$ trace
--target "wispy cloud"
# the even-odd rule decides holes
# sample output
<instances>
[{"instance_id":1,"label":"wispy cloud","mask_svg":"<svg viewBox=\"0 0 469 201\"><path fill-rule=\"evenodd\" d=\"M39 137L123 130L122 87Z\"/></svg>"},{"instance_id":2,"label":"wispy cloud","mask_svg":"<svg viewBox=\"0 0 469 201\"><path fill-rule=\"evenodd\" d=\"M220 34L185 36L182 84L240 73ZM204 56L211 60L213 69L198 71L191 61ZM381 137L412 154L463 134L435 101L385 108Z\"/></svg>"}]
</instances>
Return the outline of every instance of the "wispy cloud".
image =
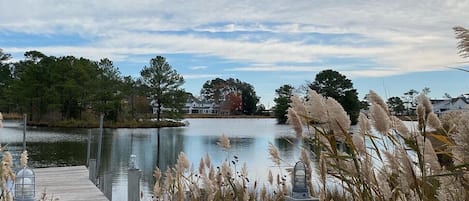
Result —
<instances>
[{"instance_id":1,"label":"wispy cloud","mask_svg":"<svg viewBox=\"0 0 469 201\"><path fill-rule=\"evenodd\" d=\"M317 72L323 70L328 67L303 66L285 66L265 65L256 65L252 66L244 67L239 67L228 69L226 70L229 71L242 71L261 72Z\"/></svg>"},{"instance_id":2,"label":"wispy cloud","mask_svg":"<svg viewBox=\"0 0 469 201\"><path fill-rule=\"evenodd\" d=\"M214 66L211 70L216 68L229 71L272 72L284 71L299 72L315 72L322 66L337 65L333 63L323 63L323 59L340 60L344 58L353 58L369 64L353 63L340 66L341 70L357 76L386 76L406 73L438 70L461 61L456 52L455 42L451 27L457 25L466 25L469 18L469 1L451 0L444 1L429 0L424 3L416 1L397 0L392 2L359 0L319 1L299 0L294 3L286 0L260 1L253 2L220 0L209 4L204 1L173 1L169 2L148 0L138 1L123 0L116 3L108 0L100 1L58 1L53 0L35 1L18 0L0 4L0 35L5 32L13 32L52 35L57 38L63 35L77 34L86 39L81 45L44 45L24 47L7 46L2 47L6 52L19 53L33 49L54 55L73 55L96 59L106 57L116 61L129 61L140 55L171 54L185 54L216 57L227 62L239 63L238 67ZM192 66L190 70L204 70L207 66Z\"/></svg>"},{"instance_id":3,"label":"wispy cloud","mask_svg":"<svg viewBox=\"0 0 469 201\"><path fill-rule=\"evenodd\" d=\"M185 87L197 93L204 80L220 77L234 77L257 84L260 93L264 97L271 97L275 90L276 80L297 84L313 78L315 72L326 69L338 70L346 76L363 80L388 77L413 73L445 70L448 66L457 67L465 64L457 54L455 39L451 28L457 25L468 26L469 12L469 0L444 0L410 1L406 0L384 1L352 0L319 1L303 0L276 0L240 1L220 0L208 2L200 0L185 1L127 0L116 1L110 0L93 0L71 1L43 0L38 1L17 0L13 1L0 1L0 46L5 52L15 55L14 62L26 51L37 50L49 55L59 56L70 55L97 60L107 57L117 63L126 64L125 72L137 76L141 67L147 64L149 57L157 55L169 56L187 81ZM74 42L70 43L59 41L61 37L72 38ZM11 38L16 32L24 38ZM200 62L207 57L211 62ZM15 41L22 41L21 45L15 45ZM457 85L468 86L459 81Z\"/></svg>"},{"instance_id":4,"label":"wispy cloud","mask_svg":"<svg viewBox=\"0 0 469 201\"><path fill-rule=\"evenodd\" d=\"M219 77L225 77L224 75L218 74L184 74L182 75L184 79L211 79Z\"/></svg>"},{"instance_id":5,"label":"wispy cloud","mask_svg":"<svg viewBox=\"0 0 469 201\"><path fill-rule=\"evenodd\" d=\"M208 66L192 66L190 67L189 68L189 69L194 70L203 70L208 68Z\"/></svg>"}]
</instances>

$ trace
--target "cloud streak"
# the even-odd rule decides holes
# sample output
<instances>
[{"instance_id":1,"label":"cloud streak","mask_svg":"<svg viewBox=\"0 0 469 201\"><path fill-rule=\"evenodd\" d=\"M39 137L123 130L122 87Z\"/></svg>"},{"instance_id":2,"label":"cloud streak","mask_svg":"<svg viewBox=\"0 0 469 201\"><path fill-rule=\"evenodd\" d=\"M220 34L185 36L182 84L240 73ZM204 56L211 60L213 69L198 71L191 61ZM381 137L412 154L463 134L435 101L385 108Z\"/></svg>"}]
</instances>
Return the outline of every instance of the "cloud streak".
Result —
<instances>
[{"instance_id":1,"label":"cloud streak","mask_svg":"<svg viewBox=\"0 0 469 201\"><path fill-rule=\"evenodd\" d=\"M357 62L337 66L355 75L366 76L385 76L405 73L437 70L461 61L456 54L455 42L451 29L452 25L467 24L469 5L468 1L449 0L445 1L429 0L424 3L400 0L394 2L378 1L296 1L294 5L289 1L265 1L247 2L218 1L208 4L201 1L173 1L169 2L145 0L137 2L131 1L120 1L116 3L112 1L64 1L47 0L36 2L18 0L0 4L0 31L54 35L79 34L88 41L79 45L33 46L21 48L15 47L1 47L7 52L22 53L29 50L37 50L54 55L73 55L96 59L106 57L116 61L129 61L136 55L177 54L189 54L197 56L213 56L227 61L244 63L245 67L229 68L228 71L275 72L282 71L305 72L317 71L318 66L332 66L336 63L322 63L325 59L338 61L349 58L354 58L368 63L366 67ZM365 69L360 72L353 71L353 69ZM190 68L194 70L201 70L206 68ZM375 65L373 69L369 69L370 64ZM332 39L339 36L341 41ZM385 68L378 71L376 67Z\"/></svg>"},{"instance_id":2,"label":"cloud streak","mask_svg":"<svg viewBox=\"0 0 469 201\"><path fill-rule=\"evenodd\" d=\"M239 67L228 69L226 70L229 71L238 71L257 72L317 72L322 70L326 68L325 67L305 66L282 66L262 65L255 65L257 66Z\"/></svg>"},{"instance_id":3,"label":"cloud streak","mask_svg":"<svg viewBox=\"0 0 469 201\"><path fill-rule=\"evenodd\" d=\"M219 77L225 77L224 75L220 74L183 74L184 79L213 79Z\"/></svg>"},{"instance_id":4,"label":"cloud streak","mask_svg":"<svg viewBox=\"0 0 469 201\"><path fill-rule=\"evenodd\" d=\"M194 70L203 70L208 68L208 66L192 66L190 67L189 68L189 69Z\"/></svg>"}]
</instances>

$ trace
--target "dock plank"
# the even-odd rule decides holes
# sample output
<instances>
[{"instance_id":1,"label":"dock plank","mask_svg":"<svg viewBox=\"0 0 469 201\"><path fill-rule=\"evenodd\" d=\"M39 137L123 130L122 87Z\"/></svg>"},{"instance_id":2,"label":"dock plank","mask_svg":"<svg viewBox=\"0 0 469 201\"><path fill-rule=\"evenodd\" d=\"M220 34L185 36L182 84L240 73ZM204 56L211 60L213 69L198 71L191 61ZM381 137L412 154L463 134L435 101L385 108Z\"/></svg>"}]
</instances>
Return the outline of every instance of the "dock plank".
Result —
<instances>
[{"instance_id":1,"label":"dock plank","mask_svg":"<svg viewBox=\"0 0 469 201\"><path fill-rule=\"evenodd\" d=\"M49 201L51 197L58 198L62 201L109 201L104 195L88 178L88 171L85 166L73 166L71 167L65 167L43 168L34 169L36 176L36 198L39 199L45 188L45 192L47 195Z\"/></svg>"}]
</instances>

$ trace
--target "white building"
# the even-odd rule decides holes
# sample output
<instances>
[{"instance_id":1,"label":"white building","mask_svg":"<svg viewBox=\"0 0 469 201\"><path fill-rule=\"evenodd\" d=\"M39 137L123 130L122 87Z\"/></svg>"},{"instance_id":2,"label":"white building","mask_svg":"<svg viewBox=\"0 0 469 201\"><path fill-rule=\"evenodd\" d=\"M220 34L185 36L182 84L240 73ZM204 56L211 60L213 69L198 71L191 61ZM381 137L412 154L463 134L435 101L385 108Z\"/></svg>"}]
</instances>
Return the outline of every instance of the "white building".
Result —
<instances>
[{"instance_id":1,"label":"white building","mask_svg":"<svg viewBox=\"0 0 469 201\"><path fill-rule=\"evenodd\" d=\"M190 94L188 94L188 96L187 100L183 109L184 112L188 114L218 114L220 110L220 106L217 104L200 100L196 98Z\"/></svg>"},{"instance_id":2,"label":"white building","mask_svg":"<svg viewBox=\"0 0 469 201\"><path fill-rule=\"evenodd\" d=\"M187 93L187 100L182 109L184 113L189 114L221 114L220 111L220 105L212 102L199 100L198 98L194 97L191 93ZM153 112L155 114L157 114L157 104L155 100L151 100L153 101L150 101L150 105L152 106ZM169 108L161 107L161 111L166 111L170 110Z\"/></svg>"},{"instance_id":3,"label":"white building","mask_svg":"<svg viewBox=\"0 0 469 201\"><path fill-rule=\"evenodd\" d=\"M459 97L447 99L443 99L431 100L431 102L433 106L433 112L439 116L440 117L445 113L453 111L460 111L469 110L469 99L465 96L459 96Z\"/></svg>"}]
</instances>

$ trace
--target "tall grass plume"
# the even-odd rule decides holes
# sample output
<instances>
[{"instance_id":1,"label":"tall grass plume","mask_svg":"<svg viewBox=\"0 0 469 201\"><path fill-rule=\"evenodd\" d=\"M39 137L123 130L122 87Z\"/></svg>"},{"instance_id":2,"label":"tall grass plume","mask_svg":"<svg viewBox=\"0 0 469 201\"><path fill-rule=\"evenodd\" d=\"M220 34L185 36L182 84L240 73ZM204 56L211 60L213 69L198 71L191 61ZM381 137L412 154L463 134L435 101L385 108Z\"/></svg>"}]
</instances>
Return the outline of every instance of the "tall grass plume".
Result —
<instances>
[{"instance_id":1,"label":"tall grass plume","mask_svg":"<svg viewBox=\"0 0 469 201\"><path fill-rule=\"evenodd\" d=\"M330 108L337 108L331 98L325 99L316 93L309 90L309 100L304 101L305 107L311 111L304 112L309 115L304 119L322 119L314 114L315 111L327 111L324 116L329 118L328 123L315 121L307 121L308 131L315 131L310 135L303 135L303 141L307 143L307 147L320 147L309 149L313 156L318 156L318 162L317 169L322 187L317 191L312 191L317 196L324 200L330 200L333 196L335 200L460 200L468 200L469 186L467 182L469 178L469 110L457 115L440 119L433 112L432 106L427 96L419 95L418 100L417 113L418 117L417 128L410 129L399 119L389 113L389 109L384 101L372 90L367 96L371 106L368 114L360 113L358 124L359 130L351 135L349 130L350 122L339 120L345 116L339 108L335 110ZM450 168L443 168L439 159L442 154L449 156L454 163ZM450 152L435 148L428 136L440 140ZM331 185L339 186L343 193L331 196ZM346 148L345 152L339 149L339 144L343 144ZM311 105L310 101L315 101L317 105ZM298 106L291 109L302 108ZM428 128L433 128L429 132Z\"/></svg>"}]
</instances>

